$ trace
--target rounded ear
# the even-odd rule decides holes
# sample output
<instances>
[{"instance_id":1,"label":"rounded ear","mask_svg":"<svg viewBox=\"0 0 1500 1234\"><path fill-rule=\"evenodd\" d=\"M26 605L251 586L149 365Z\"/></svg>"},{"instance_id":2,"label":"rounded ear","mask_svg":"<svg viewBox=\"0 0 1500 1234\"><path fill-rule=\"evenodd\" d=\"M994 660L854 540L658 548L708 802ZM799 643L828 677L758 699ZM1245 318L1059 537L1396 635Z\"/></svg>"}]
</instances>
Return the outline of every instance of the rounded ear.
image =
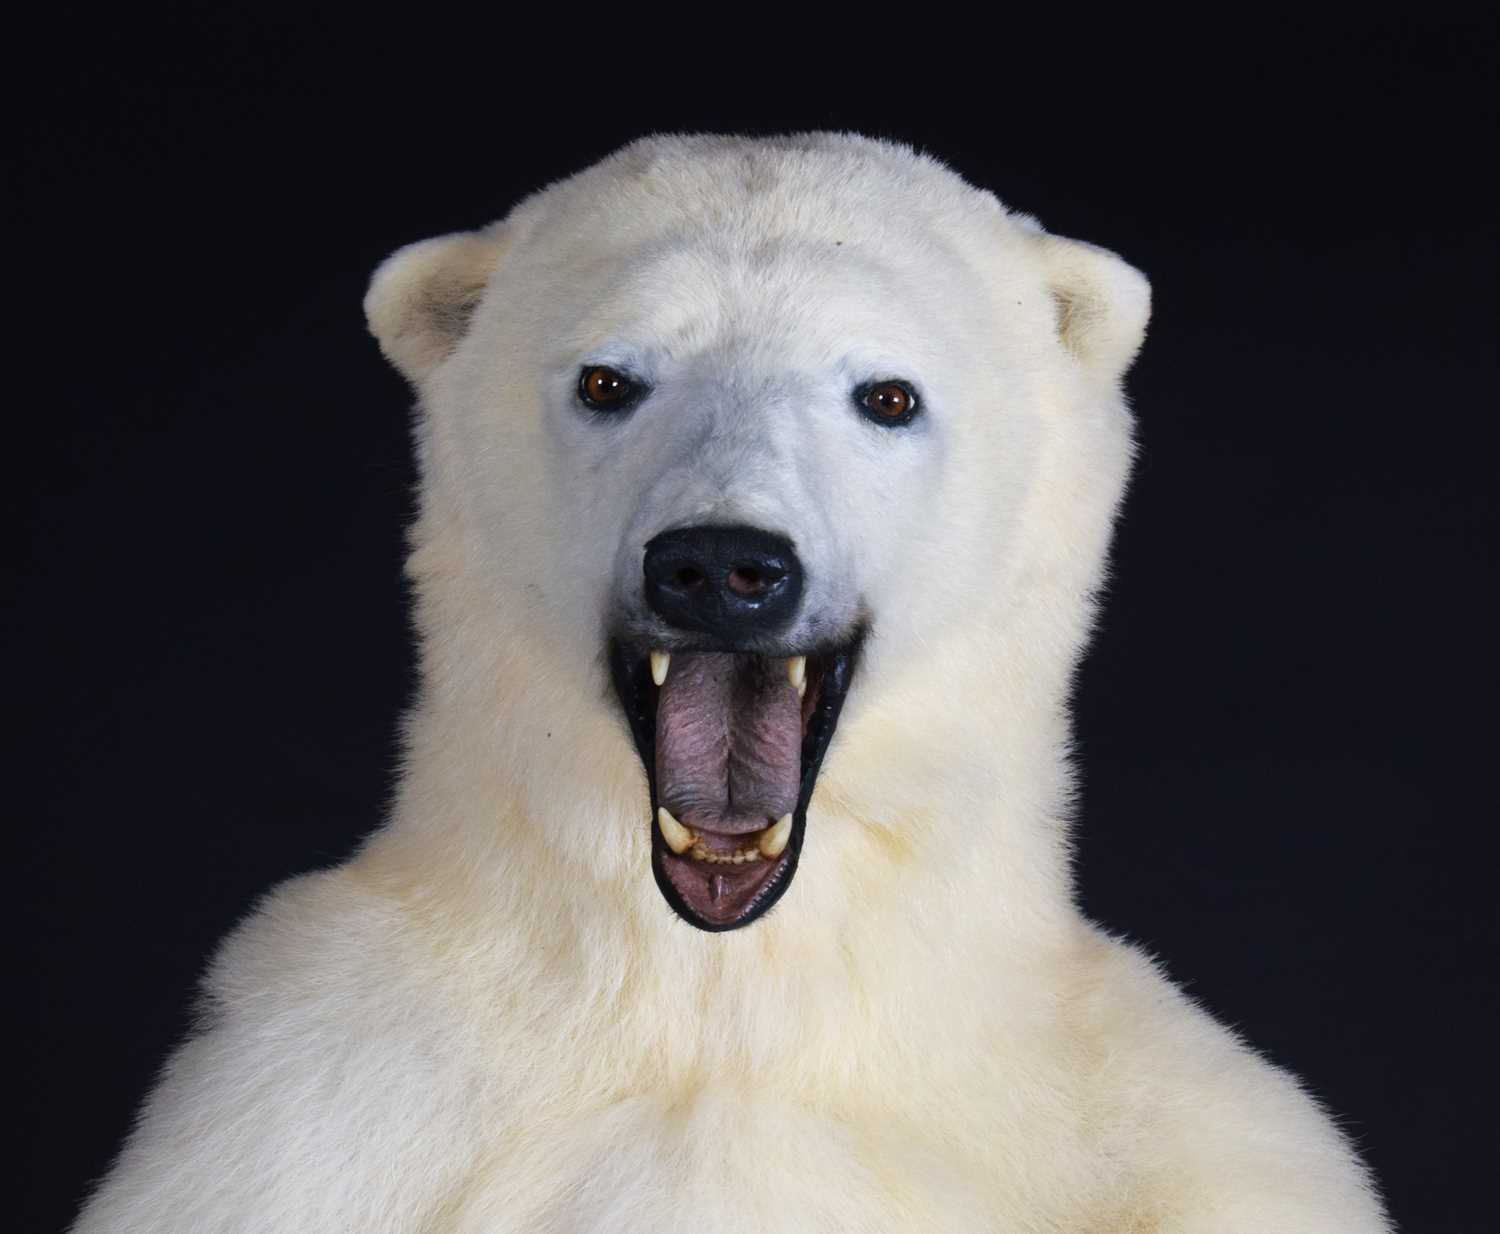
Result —
<instances>
[{"instance_id":1,"label":"rounded ear","mask_svg":"<svg viewBox=\"0 0 1500 1234\"><path fill-rule=\"evenodd\" d=\"M1151 288L1145 276L1114 253L1094 245L1043 233L1037 236L1057 310L1057 331L1064 345L1088 369L1111 382L1122 378L1143 342L1150 314Z\"/></svg>"},{"instance_id":2,"label":"rounded ear","mask_svg":"<svg viewBox=\"0 0 1500 1234\"><path fill-rule=\"evenodd\" d=\"M363 303L367 322L384 355L415 386L445 359L462 339L505 246L507 233L498 226L479 231L454 233L405 246L386 259L375 271Z\"/></svg>"}]
</instances>

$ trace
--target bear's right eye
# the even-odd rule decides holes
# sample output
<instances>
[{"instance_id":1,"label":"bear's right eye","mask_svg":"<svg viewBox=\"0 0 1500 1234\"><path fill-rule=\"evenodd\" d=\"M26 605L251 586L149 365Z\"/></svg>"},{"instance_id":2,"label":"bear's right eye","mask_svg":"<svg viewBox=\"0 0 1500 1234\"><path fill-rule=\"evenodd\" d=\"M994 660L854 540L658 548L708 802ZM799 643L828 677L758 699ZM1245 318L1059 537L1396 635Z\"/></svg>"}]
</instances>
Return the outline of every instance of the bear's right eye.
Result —
<instances>
[{"instance_id":1,"label":"bear's right eye","mask_svg":"<svg viewBox=\"0 0 1500 1234\"><path fill-rule=\"evenodd\" d=\"M606 366L584 367L580 377L579 396L584 404L594 410L608 412L623 411L637 402L644 393L644 387L618 371Z\"/></svg>"}]
</instances>

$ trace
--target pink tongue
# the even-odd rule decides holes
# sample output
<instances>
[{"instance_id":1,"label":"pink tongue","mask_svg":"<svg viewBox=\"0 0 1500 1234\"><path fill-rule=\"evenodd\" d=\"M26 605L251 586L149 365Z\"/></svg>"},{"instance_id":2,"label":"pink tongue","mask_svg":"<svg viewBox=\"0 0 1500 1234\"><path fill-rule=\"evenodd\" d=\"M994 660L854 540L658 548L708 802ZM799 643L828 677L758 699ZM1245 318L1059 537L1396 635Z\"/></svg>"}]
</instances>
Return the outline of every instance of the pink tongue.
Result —
<instances>
[{"instance_id":1,"label":"pink tongue","mask_svg":"<svg viewBox=\"0 0 1500 1234\"><path fill-rule=\"evenodd\" d=\"M759 830L795 808L800 784L801 704L780 660L730 653L674 653L659 695L656 731L656 765L658 800L681 822L702 829L732 834Z\"/></svg>"}]
</instances>

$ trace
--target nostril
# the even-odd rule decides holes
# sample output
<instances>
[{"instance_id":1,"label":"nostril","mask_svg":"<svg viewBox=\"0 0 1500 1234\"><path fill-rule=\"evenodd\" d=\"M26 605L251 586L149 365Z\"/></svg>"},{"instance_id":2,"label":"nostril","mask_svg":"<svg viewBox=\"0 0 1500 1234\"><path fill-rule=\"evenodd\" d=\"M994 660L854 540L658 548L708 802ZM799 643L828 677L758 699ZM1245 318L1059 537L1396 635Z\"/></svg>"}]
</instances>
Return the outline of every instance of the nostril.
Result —
<instances>
[{"instance_id":1,"label":"nostril","mask_svg":"<svg viewBox=\"0 0 1500 1234\"><path fill-rule=\"evenodd\" d=\"M702 585L705 579L704 573L696 567L687 566L679 569L674 576L674 582L683 589L694 589Z\"/></svg>"},{"instance_id":2,"label":"nostril","mask_svg":"<svg viewBox=\"0 0 1500 1234\"><path fill-rule=\"evenodd\" d=\"M761 571L753 567L735 567L728 576L727 582L730 589L741 596L754 596L765 590L767 582Z\"/></svg>"}]
</instances>

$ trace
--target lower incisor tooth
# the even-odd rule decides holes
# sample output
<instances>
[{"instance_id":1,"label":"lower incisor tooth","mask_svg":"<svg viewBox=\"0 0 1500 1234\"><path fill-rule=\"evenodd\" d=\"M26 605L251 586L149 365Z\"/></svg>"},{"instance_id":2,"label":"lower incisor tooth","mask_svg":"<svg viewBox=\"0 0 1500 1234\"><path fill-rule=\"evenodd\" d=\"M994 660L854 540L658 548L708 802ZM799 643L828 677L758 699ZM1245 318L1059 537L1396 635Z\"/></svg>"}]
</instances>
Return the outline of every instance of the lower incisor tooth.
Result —
<instances>
[{"instance_id":1,"label":"lower incisor tooth","mask_svg":"<svg viewBox=\"0 0 1500 1234\"><path fill-rule=\"evenodd\" d=\"M710 864L745 864L754 862L764 857L777 857L784 850L791 827L791 815L787 815L784 819L760 833L760 847L738 850L732 853L722 853L705 847L693 836L691 842L691 857L698 861ZM768 844L775 851L766 851Z\"/></svg>"}]
</instances>

